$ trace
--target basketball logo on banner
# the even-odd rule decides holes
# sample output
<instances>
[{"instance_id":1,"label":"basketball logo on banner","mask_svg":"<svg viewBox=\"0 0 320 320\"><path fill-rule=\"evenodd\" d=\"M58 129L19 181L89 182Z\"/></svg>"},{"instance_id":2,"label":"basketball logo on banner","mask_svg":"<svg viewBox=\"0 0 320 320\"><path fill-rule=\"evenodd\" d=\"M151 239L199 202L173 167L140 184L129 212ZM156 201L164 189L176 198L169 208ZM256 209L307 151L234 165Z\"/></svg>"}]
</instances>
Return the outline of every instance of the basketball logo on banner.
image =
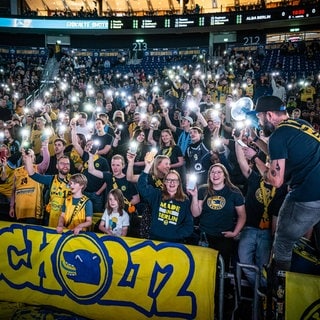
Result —
<instances>
[{"instance_id":1,"label":"basketball logo on banner","mask_svg":"<svg viewBox=\"0 0 320 320\"><path fill-rule=\"evenodd\" d=\"M79 237L67 236L69 237L63 237L56 247L58 251L52 255L52 265L55 265L54 271L57 273L56 276L61 285L65 290L66 293L73 299L78 299L84 301L88 304L97 301L109 288L112 276L111 272L112 268L112 261L107 252L103 252L97 241L92 237L90 237L86 234L80 234ZM74 249L78 247L79 240L80 240L84 249Z\"/></svg>"},{"instance_id":2,"label":"basketball logo on banner","mask_svg":"<svg viewBox=\"0 0 320 320\"><path fill-rule=\"evenodd\" d=\"M104 319L107 313L109 319L133 319L140 320L148 318L157 319L202 319L213 320L215 281L215 265L217 261L217 251L211 249L174 243L158 242L140 239L118 237L88 232L81 233L76 236L70 231L58 235L55 229L32 225L0 222L0 240L2 249L0 253L0 300L20 302L36 305L43 305L61 307L76 314L97 320Z\"/></svg>"}]
</instances>

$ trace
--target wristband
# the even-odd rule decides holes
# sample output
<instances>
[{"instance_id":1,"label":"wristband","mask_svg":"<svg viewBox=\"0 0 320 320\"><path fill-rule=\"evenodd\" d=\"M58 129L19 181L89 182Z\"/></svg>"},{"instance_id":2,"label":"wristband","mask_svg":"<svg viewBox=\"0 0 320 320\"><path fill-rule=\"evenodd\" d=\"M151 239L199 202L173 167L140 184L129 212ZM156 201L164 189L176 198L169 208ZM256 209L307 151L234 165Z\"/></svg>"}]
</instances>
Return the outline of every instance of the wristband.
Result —
<instances>
[{"instance_id":1,"label":"wristband","mask_svg":"<svg viewBox=\"0 0 320 320\"><path fill-rule=\"evenodd\" d=\"M252 141L255 142L260 139L259 138L258 136L257 136L255 136Z\"/></svg>"}]
</instances>

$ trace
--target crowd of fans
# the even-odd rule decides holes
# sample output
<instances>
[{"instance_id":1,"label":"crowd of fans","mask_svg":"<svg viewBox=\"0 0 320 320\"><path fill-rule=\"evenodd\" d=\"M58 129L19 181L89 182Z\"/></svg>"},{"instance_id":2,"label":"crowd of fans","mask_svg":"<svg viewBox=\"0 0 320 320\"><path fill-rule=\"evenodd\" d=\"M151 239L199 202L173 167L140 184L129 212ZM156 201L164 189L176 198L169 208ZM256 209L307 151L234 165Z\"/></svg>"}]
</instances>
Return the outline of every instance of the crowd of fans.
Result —
<instances>
[{"instance_id":1,"label":"crowd of fans","mask_svg":"<svg viewBox=\"0 0 320 320\"><path fill-rule=\"evenodd\" d=\"M26 99L35 90L39 88L43 70L48 58L45 54L41 55L17 55L11 52L0 55L0 78L1 86L0 91L2 97L6 97L9 109L13 112L18 99Z\"/></svg>"},{"instance_id":2,"label":"crowd of fans","mask_svg":"<svg viewBox=\"0 0 320 320\"><path fill-rule=\"evenodd\" d=\"M130 215L130 227L126 218L122 220L125 233L104 221L92 228L111 234L136 236L161 240L197 243L197 230L200 222L201 235L205 235L208 245L212 247L218 246L227 261L235 254L235 247L241 230L252 213L245 213L245 200L252 205L249 195L253 198L251 171L259 176L255 167L255 157L266 158L257 140L267 140L259 130L255 117L246 116L246 112L252 109L249 98L255 103L260 96L273 95L282 100L292 118L300 117L310 122L315 131L319 131L320 97L320 78L318 74L308 76L301 82L294 78L284 79L279 65L268 71L261 69L268 51L259 51L247 54L230 50L210 62L200 56L194 56L192 64L183 64L183 57L170 67L166 67L149 75L142 69L133 69L124 75L113 69L102 60L75 56L71 53L62 55L58 74L55 81L29 109L14 95L2 90L0 99L1 161L1 200L6 210L1 216L10 213L10 219L41 224L56 227L60 212L64 208L63 201L58 205L54 201L59 183L64 183L64 196L67 196L69 174L81 174L85 176L84 193L92 202L92 211L99 214L105 211L106 204L113 216L119 207ZM3 65L2 82L8 85L15 83L17 91L25 96L39 84L39 68L29 69L30 61L14 59ZM29 195L29 216L22 213L26 202L20 203L26 195L22 191L20 201L15 201L19 188L18 181L27 183L29 175L47 187ZM270 213L275 216L287 190L274 190L260 185L261 189L266 188L272 196L267 202L259 201L263 211L272 202L276 202ZM204 202L205 197L216 195L227 202L225 218L217 217L218 225L210 217L210 212L224 206L218 202ZM271 246L271 238L276 224L268 223L260 230L268 229L270 238L259 266L266 262ZM49 183L34 176L37 172L60 177L56 182L52 177ZM178 218L180 209L187 206L190 217ZM250 147L251 153L242 153L241 142ZM25 172L21 169L27 160L29 170ZM191 214L193 218L194 229L190 228ZM123 197L113 190L121 189ZM277 219L264 217L265 222ZM34 160L34 170L29 162ZM202 184L207 184L206 189L201 189ZM63 224L59 221L59 233ZM191 186L194 178L196 174L195 185ZM116 200L116 209L111 204ZM173 224L178 230L170 229Z\"/></svg>"}]
</instances>

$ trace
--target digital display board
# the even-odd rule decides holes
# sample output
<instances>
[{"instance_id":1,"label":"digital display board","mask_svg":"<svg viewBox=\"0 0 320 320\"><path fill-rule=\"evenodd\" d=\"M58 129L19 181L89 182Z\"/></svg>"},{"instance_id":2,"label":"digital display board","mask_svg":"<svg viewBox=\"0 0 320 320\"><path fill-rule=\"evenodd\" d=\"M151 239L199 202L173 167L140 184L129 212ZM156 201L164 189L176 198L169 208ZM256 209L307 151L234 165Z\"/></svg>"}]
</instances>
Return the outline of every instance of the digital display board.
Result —
<instances>
[{"instance_id":1,"label":"digital display board","mask_svg":"<svg viewBox=\"0 0 320 320\"><path fill-rule=\"evenodd\" d=\"M297 19L320 16L318 7L313 6L303 7L286 7L263 10L235 11L223 13L205 14L177 15L155 16L145 17L136 16L130 17L126 16L120 17L110 17L91 19L65 19L30 17L10 17L0 18L0 28L38 29L43 30L55 29L60 30L131 30L139 29L142 30L151 30L173 28L181 29L202 28L207 28L223 26L258 23L281 20L288 20Z\"/></svg>"},{"instance_id":2,"label":"digital display board","mask_svg":"<svg viewBox=\"0 0 320 320\"><path fill-rule=\"evenodd\" d=\"M142 19L141 21L140 28L145 29L153 29L161 27L164 27L161 25L159 25L159 19L158 21L154 18L149 18L147 19Z\"/></svg>"},{"instance_id":3,"label":"digital display board","mask_svg":"<svg viewBox=\"0 0 320 320\"><path fill-rule=\"evenodd\" d=\"M254 12L252 13L246 13L242 14L242 23L255 23L260 22L271 21L272 19L272 14Z\"/></svg>"},{"instance_id":4,"label":"digital display board","mask_svg":"<svg viewBox=\"0 0 320 320\"><path fill-rule=\"evenodd\" d=\"M184 28L193 27L197 27L196 18L183 17L179 17L174 19L174 27L177 28Z\"/></svg>"},{"instance_id":5,"label":"digital display board","mask_svg":"<svg viewBox=\"0 0 320 320\"><path fill-rule=\"evenodd\" d=\"M133 24L134 20L127 17L121 17L117 18L114 18L109 20L109 29L112 30L130 29L134 29Z\"/></svg>"},{"instance_id":6,"label":"digital display board","mask_svg":"<svg viewBox=\"0 0 320 320\"><path fill-rule=\"evenodd\" d=\"M110 20L110 29L124 29L124 22L123 24L122 20L118 19L116 20Z\"/></svg>"},{"instance_id":7,"label":"digital display board","mask_svg":"<svg viewBox=\"0 0 320 320\"><path fill-rule=\"evenodd\" d=\"M305 9L295 9L294 11L293 9L288 17L290 19L298 19L308 17L309 15L306 11Z\"/></svg>"},{"instance_id":8,"label":"digital display board","mask_svg":"<svg viewBox=\"0 0 320 320\"><path fill-rule=\"evenodd\" d=\"M234 15L226 14L222 15L218 14L220 15L214 15L210 16L210 20L209 22L210 26L227 25L234 24L235 22L235 20Z\"/></svg>"}]
</instances>

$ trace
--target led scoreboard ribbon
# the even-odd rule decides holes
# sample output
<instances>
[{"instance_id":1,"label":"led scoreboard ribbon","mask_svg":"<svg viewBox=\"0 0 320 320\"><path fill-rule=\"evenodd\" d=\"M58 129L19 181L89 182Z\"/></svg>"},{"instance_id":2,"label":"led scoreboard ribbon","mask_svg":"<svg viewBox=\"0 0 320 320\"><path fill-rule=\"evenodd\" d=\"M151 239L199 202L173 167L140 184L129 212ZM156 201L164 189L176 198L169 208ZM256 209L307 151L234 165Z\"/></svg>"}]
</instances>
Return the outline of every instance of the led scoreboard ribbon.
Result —
<instances>
[{"instance_id":1,"label":"led scoreboard ribbon","mask_svg":"<svg viewBox=\"0 0 320 320\"><path fill-rule=\"evenodd\" d=\"M248 24L273 21L287 20L318 17L320 9L311 5L304 8L296 7L288 7L263 10L236 11L223 13L197 14L186 15L138 17L116 17L96 19L63 19L32 17L20 17L22 16L0 18L0 28L35 29L45 30L52 29L73 31L74 30L99 30L103 31L110 30L121 30L150 29L150 30L175 28L179 29L206 28L231 25Z\"/></svg>"}]
</instances>

